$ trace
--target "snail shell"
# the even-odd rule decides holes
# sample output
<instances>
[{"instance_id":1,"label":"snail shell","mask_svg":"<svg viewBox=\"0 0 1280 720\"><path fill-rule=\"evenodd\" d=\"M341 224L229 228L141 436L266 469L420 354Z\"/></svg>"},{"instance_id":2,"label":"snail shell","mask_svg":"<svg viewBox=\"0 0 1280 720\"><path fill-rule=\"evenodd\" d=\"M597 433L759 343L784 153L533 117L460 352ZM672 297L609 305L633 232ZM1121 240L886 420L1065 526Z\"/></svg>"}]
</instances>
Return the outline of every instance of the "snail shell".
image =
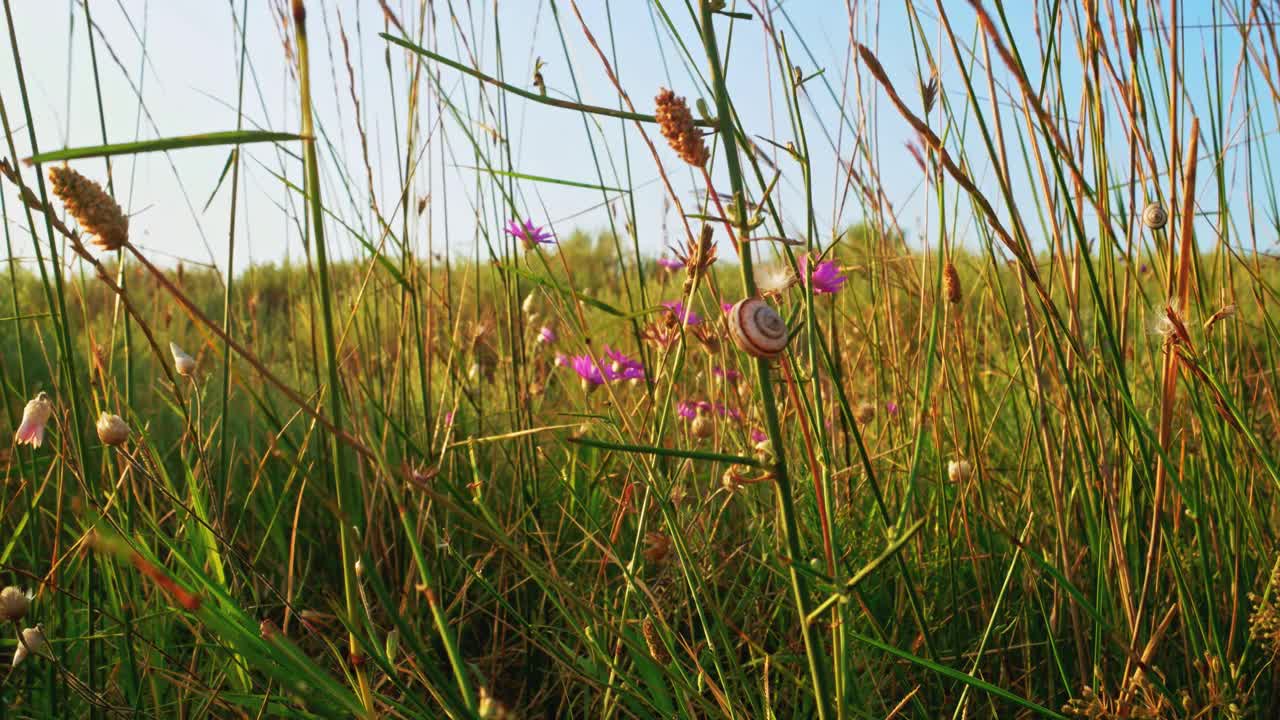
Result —
<instances>
[{"instance_id":1,"label":"snail shell","mask_svg":"<svg viewBox=\"0 0 1280 720\"><path fill-rule=\"evenodd\" d=\"M1163 206L1156 202L1152 202L1145 207L1142 214L1142 222L1148 228L1152 230L1158 230L1164 228L1168 221L1168 213Z\"/></svg>"},{"instance_id":2,"label":"snail shell","mask_svg":"<svg viewBox=\"0 0 1280 720\"><path fill-rule=\"evenodd\" d=\"M741 350L755 357L767 359L775 358L783 352L789 340L789 333L786 323L777 311L760 298L747 298L736 303L731 309L727 317L731 339Z\"/></svg>"}]
</instances>

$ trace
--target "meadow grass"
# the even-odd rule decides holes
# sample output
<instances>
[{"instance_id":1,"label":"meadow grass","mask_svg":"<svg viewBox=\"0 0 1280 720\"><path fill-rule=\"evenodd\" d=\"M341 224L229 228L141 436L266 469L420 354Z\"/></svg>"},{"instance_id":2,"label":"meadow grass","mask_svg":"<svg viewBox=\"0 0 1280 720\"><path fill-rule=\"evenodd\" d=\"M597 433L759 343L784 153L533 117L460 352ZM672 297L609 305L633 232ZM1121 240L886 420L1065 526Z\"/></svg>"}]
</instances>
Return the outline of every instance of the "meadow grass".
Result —
<instances>
[{"instance_id":1,"label":"meadow grass","mask_svg":"<svg viewBox=\"0 0 1280 720\"><path fill-rule=\"evenodd\" d=\"M1243 0L1213 2L1208 41L1188 57L1185 8L1133 2L1036 2L1037 32L1015 31L1001 3L909 1L895 42L909 43L916 66L887 68L860 28L877 14L853 3L828 9L848 30L844 67L819 67L781 3L650 0L655 43L689 73L674 90L627 86L613 26L590 26L575 0L548 3L557 37L584 36L593 53L549 80L538 61L529 84L501 76L504 29L493 8L453 8L492 25L488 59L450 57L437 35L478 33L425 9L383 3L384 31L354 30L322 3L278 3L300 127L256 128L242 111L255 76L243 44L248 2L227 9L240 35L236 128L160 137L109 138L103 94L75 100L100 118L101 143L56 150L38 146L26 68L9 1L3 0L17 88L1 95L0 211L10 263L0 275L0 404L15 441L0 448L0 578L3 657L0 719L9 717L1248 718L1274 713L1280 632L1276 375L1280 330L1269 314L1280 276L1267 250L1278 223L1269 150L1280 54L1267 9ZM215 192L230 196L227 268L246 247L237 219L251 143L275 149L278 204L306 255L233 273L163 260L136 240L147 216L126 217L115 201L114 160L216 146L228 152ZM594 166L545 177L512 165L510 105L537 102L582 123ZM349 47L380 42L396 66L395 192L379 189ZM768 49L775 126L747 127L728 81L747 39ZM550 183L599 192L609 227L550 231L529 187ZM482 241L464 258L430 207L434 192L466 194ZM360 165L344 166L332 143L342 119L314 115L320 82L350 100ZM637 210L639 166L656 172L670 210L662 260L649 253L658 223ZM916 167L922 217L908 225L881 182L887 162ZM618 93L609 107L580 97L578 73L603 74ZM321 79L310 70L318 47L340 48L348 75ZM473 187L437 186L431 164L445 159L474 173ZM891 115L911 130L908 147L880 147L877 118ZM839 188L823 187L813 168L835 153ZM101 38L90 32L87 68L98 83ZM612 147L602 125L616 122L630 142ZM829 195L841 210L824 222L816 204ZM817 112L816 96L837 100L835 113Z\"/></svg>"}]
</instances>

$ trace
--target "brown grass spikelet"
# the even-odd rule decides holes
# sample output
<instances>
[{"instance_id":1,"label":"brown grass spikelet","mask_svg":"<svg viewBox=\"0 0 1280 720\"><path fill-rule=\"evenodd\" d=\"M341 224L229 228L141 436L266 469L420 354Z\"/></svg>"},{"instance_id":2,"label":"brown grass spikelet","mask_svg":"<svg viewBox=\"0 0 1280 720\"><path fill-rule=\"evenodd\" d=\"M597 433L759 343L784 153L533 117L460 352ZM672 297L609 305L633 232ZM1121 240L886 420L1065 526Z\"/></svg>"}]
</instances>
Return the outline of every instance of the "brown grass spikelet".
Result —
<instances>
[{"instance_id":1,"label":"brown grass spikelet","mask_svg":"<svg viewBox=\"0 0 1280 720\"><path fill-rule=\"evenodd\" d=\"M651 618L647 617L642 622L642 633L649 652L654 661L661 665L666 665L672 658L662 643L661 638L658 634L654 623Z\"/></svg>"},{"instance_id":2,"label":"brown grass spikelet","mask_svg":"<svg viewBox=\"0 0 1280 720\"><path fill-rule=\"evenodd\" d=\"M54 166L48 171L53 193L61 200L68 213L75 218L82 229L91 236L91 242L102 250L109 251L120 249L128 242L128 219L114 199L96 182L87 178L68 166Z\"/></svg>"},{"instance_id":3,"label":"brown grass spikelet","mask_svg":"<svg viewBox=\"0 0 1280 720\"><path fill-rule=\"evenodd\" d=\"M959 304L962 299L962 289L959 275L955 265L949 261L945 265L943 271L943 277L945 294L948 302L954 305Z\"/></svg>"},{"instance_id":4,"label":"brown grass spikelet","mask_svg":"<svg viewBox=\"0 0 1280 720\"><path fill-rule=\"evenodd\" d=\"M671 146L685 162L696 167L703 167L710 157L701 133L697 129L691 112L684 98L677 96L669 89L663 87L655 98L656 109L655 114L662 134Z\"/></svg>"}]
</instances>

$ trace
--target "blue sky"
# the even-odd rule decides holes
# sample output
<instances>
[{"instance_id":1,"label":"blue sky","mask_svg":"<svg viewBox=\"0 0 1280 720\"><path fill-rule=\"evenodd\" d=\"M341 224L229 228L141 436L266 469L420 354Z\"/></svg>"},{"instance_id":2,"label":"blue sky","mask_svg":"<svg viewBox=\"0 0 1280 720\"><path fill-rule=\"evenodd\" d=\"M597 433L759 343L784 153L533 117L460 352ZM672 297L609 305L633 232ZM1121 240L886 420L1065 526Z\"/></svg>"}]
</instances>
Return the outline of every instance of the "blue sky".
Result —
<instances>
[{"instance_id":1,"label":"blue sky","mask_svg":"<svg viewBox=\"0 0 1280 720\"><path fill-rule=\"evenodd\" d=\"M235 128L239 42L228 1L121 0L92 3L108 139L115 142ZM391 47L388 80L382 17L377 2L312 2L309 6L317 116L329 150L322 157L327 201L350 223L367 231L375 225L363 206L366 181L339 34L339 16L348 36L379 203L388 215L395 207L407 102L406 53ZM575 78L584 101L613 107L618 98L567 0L558 3L564 47L548 2L532 0L496 3L436 0L440 52L465 62L474 56L485 71L527 88L536 56L543 58L550 93L572 96ZM624 184L629 157L641 248L655 256L672 237L663 236L663 191L648 150L632 125L604 118L587 130L580 115L508 96L508 122L502 126L514 171L592 183L598 181L588 139L594 139L607 185ZM117 196L130 212L134 242L166 258L225 266L229 215L227 187L208 202L228 154L224 147L117 159L112 168ZM820 238L862 217L862 207L851 197L841 203L845 187L835 159L852 154L853 131L838 120L839 96L870 92L871 78L850 62L850 20L844 3L836 0L790 0L772 15L789 40L792 60L809 72L821 67L825 75L806 86L811 103L803 109L814 157L814 198ZM14 2L15 18L41 150L101 143L83 7L70 2ZM414 249L470 256L483 234L501 225L487 190L478 195L467 131L485 137L482 126L439 117L433 101L419 116L420 132L431 134L431 150L421 158L414 200L431 193L427 214L411 219ZM659 85L693 98L703 95L699 83L649 3L638 0L580 0L584 21L616 65L622 84L640 111L648 112ZM249 263L302 258L302 237L286 209L298 202L273 175L281 171L297 180L301 166L279 148L247 148L238 225L237 270ZM297 129L296 88L289 74L275 2L251 1L246 22L250 77L244 100L246 126L281 130ZM785 142L790 136L773 53L758 23L736 23L728 79L740 113L751 133ZM885 192L909 235L925 232L926 200L919 170L903 148L911 134L892 108L880 101L861 132L872 144ZM856 4L853 35L874 49L904 95L914 101L916 63L903 6L894 2ZM519 202L525 213L565 234L573 228L602 229L610 222L599 191L521 182ZM1213 31L1191 31L1187 37L1189 103L1206 103L1200 54ZM649 129L678 193L689 209L700 184ZM476 85L446 67L440 79L447 97L478 118ZM788 217L803 218L798 168L784 160L780 200ZM1010 26L1023 48L1035 47L1031 2L1008 4ZM962 43L973 42L975 27L967 3L949 0L945 5ZM13 67L0 62L0 92L15 123L21 118ZM949 49L940 58L944 91L958 103L964 99ZM18 257L30 254L27 230L20 214L8 222ZM684 3L666 2L682 38L694 38ZM362 253L356 240L332 227L329 241L345 256ZM947 48L925 3L920 3L930 46ZM102 160L78 161L75 167L96 179L106 176ZM1219 34L1231 63L1239 52L1239 38L1230 32ZM359 196L350 202L341 184L340 167ZM971 169L984 188L993 188L981 163ZM1067 106L1076 108L1078 88L1067 81ZM1191 9L1186 22L1208 22L1208 12ZM494 24L501 28L502 64L497 61ZM954 232L969 235L972 221L960 218ZM1006 123L1019 122L1017 107L1006 106ZM400 19L413 28L420 20L406 9ZM31 150L20 132L19 154ZM1274 108L1263 126L1275 127Z\"/></svg>"}]
</instances>

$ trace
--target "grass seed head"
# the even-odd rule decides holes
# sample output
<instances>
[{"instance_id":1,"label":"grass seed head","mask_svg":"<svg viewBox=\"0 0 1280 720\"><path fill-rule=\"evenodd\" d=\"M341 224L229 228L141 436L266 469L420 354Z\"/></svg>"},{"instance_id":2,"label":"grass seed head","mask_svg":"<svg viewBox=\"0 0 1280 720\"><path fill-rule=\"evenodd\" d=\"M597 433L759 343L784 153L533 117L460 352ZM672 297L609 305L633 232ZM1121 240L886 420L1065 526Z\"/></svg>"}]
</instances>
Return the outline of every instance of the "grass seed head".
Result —
<instances>
[{"instance_id":1,"label":"grass seed head","mask_svg":"<svg viewBox=\"0 0 1280 720\"><path fill-rule=\"evenodd\" d=\"M691 112L684 98L677 96L669 89L663 87L655 98L656 108L655 114L661 132L669 144L686 163L696 167L703 167L709 159L708 150L701 134L698 130Z\"/></svg>"},{"instance_id":2,"label":"grass seed head","mask_svg":"<svg viewBox=\"0 0 1280 720\"><path fill-rule=\"evenodd\" d=\"M83 230L91 235L91 242L104 251L118 250L128 242L128 219L114 199L96 182L89 179L67 166L56 166L50 168L48 173L53 193L61 200L69 214L73 216Z\"/></svg>"},{"instance_id":3,"label":"grass seed head","mask_svg":"<svg viewBox=\"0 0 1280 720\"><path fill-rule=\"evenodd\" d=\"M642 633L650 654L654 661L661 665L666 665L671 659L670 655L661 641L661 637L658 634L654 623L651 618L646 617L642 623Z\"/></svg>"},{"instance_id":4,"label":"grass seed head","mask_svg":"<svg viewBox=\"0 0 1280 720\"><path fill-rule=\"evenodd\" d=\"M945 294L949 303L955 305L960 303L962 299L962 289L958 272L955 266L952 262L948 261L945 265L943 275Z\"/></svg>"}]
</instances>

